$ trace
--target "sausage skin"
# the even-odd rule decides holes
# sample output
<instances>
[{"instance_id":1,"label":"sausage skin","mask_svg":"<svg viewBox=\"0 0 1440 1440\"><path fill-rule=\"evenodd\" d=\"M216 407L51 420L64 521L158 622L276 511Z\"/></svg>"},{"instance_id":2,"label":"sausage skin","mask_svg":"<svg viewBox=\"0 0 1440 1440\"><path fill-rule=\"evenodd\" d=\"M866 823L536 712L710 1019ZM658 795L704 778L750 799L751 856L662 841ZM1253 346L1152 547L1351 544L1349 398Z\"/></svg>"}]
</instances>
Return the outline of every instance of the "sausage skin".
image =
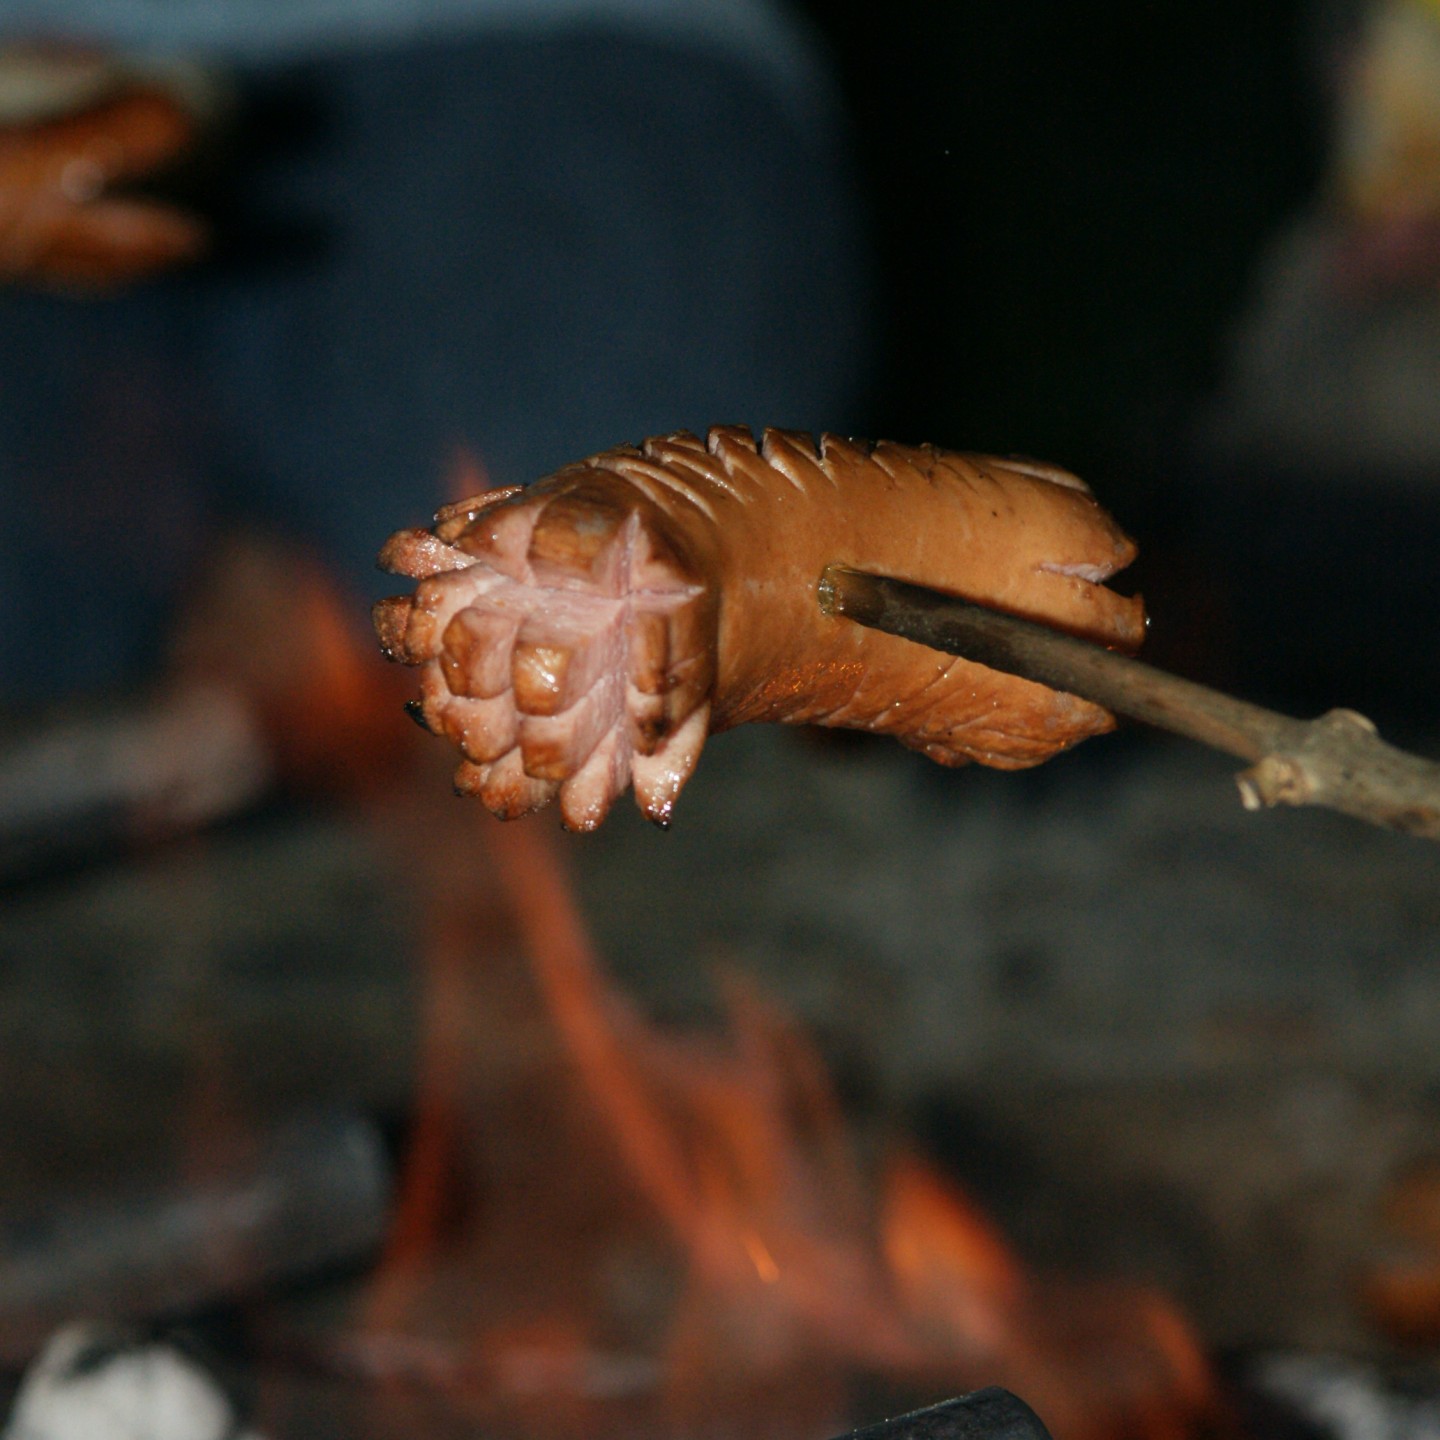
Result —
<instances>
[{"instance_id":1,"label":"sausage skin","mask_svg":"<svg viewBox=\"0 0 1440 1440\"><path fill-rule=\"evenodd\" d=\"M414 593L379 601L373 618L386 655L420 669L422 697L411 713L463 752L455 783L504 819L528 813L557 798L567 827L593 830L629 783L648 818L665 825L709 733L761 720L858 728L888 734L942 763L1024 768L1114 724L1110 714L1089 702L821 613L815 591L825 564L839 562L943 590L1128 651L1144 634L1143 604L1101 583L1133 558L1134 546L1073 474L1036 462L788 432L716 426L703 440L683 431L593 455L527 487L491 491L439 511L432 529L397 532L381 551L381 567L419 581Z\"/></svg>"},{"instance_id":2,"label":"sausage skin","mask_svg":"<svg viewBox=\"0 0 1440 1440\"><path fill-rule=\"evenodd\" d=\"M160 90L141 87L127 91L76 114L0 129L0 278L63 288L106 289L197 258L208 237L204 223L174 206L151 199L112 192L112 187L142 178L174 161L194 143L197 124L176 99Z\"/></svg>"}]
</instances>

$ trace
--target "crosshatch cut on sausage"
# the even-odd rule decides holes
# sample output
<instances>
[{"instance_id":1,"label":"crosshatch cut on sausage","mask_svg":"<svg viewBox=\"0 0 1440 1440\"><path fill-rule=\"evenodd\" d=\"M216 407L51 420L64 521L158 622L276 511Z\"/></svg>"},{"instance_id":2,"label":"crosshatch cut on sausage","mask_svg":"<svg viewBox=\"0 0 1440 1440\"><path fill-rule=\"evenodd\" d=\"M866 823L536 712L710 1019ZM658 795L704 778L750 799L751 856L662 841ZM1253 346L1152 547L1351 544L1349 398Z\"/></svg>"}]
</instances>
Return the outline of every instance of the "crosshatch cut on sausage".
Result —
<instances>
[{"instance_id":1,"label":"crosshatch cut on sausage","mask_svg":"<svg viewBox=\"0 0 1440 1440\"><path fill-rule=\"evenodd\" d=\"M887 733L941 763L1023 768L1114 725L1110 713L1086 701L822 613L815 599L818 577L832 561L939 589L1124 650L1136 649L1144 633L1143 603L1103 584L1134 557L1135 547L1075 475L1043 463L768 429L757 439L743 427L714 427L703 440L685 431L615 448L579 461L532 485L492 490L440 510L431 529L398 531L380 553L382 568L418 581L413 593L379 601L373 619L386 655L420 669L421 695L411 714L462 752L455 785L507 819L558 800L567 827L592 830L631 783L643 814L665 825L709 734L749 721L808 723Z\"/></svg>"}]
</instances>

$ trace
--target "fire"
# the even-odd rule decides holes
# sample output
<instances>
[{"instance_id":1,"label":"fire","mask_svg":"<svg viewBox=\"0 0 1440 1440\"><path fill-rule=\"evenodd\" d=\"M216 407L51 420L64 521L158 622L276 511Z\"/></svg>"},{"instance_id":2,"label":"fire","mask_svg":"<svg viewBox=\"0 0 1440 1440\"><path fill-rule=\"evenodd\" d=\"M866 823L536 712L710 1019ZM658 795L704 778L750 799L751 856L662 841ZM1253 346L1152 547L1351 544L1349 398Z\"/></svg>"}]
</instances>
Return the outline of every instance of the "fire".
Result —
<instances>
[{"instance_id":1,"label":"fire","mask_svg":"<svg viewBox=\"0 0 1440 1440\"><path fill-rule=\"evenodd\" d=\"M1129 1436L1180 1440L1214 1417L1214 1387L1203 1352L1180 1314L1157 1293L1122 1285L1078 1284L1036 1276L1022 1268L995 1227L960 1193L913 1157L905 1157L889 1173L881 1230L901 1306L926 1339L929 1367L940 1373L947 1364L971 1377L971 1383L1000 1383L1022 1395L1045 1420L1057 1438Z\"/></svg>"},{"instance_id":2,"label":"fire","mask_svg":"<svg viewBox=\"0 0 1440 1440\"><path fill-rule=\"evenodd\" d=\"M848 1427L856 1383L880 1384L917 1402L998 1382L1033 1404L1059 1440L1184 1440L1214 1419L1213 1388L1203 1353L1181 1317L1160 1297L1137 1289L1046 1281L1026 1270L996 1227L962 1193L908 1151L895 1154L874 1176L862 1162L817 1052L797 1027L742 981L725 983L725 1033L683 1036L652 1026L603 976L549 831L529 821L503 825L456 805L416 812L401 834L433 885L425 1078L400 1218L362 1315L350 1358L396 1381L395 1394L440 1388L468 1416L502 1432L558 1438L621 1429L630 1435L826 1435Z\"/></svg>"},{"instance_id":3,"label":"fire","mask_svg":"<svg viewBox=\"0 0 1440 1440\"><path fill-rule=\"evenodd\" d=\"M170 645L169 678L173 688L200 687L229 693L252 717L282 778L301 789L352 793L393 773L412 739L394 720L409 686L379 658L372 637L355 619L360 608L315 556L302 547L273 536L245 534L230 537L210 556L202 583L193 594Z\"/></svg>"}]
</instances>

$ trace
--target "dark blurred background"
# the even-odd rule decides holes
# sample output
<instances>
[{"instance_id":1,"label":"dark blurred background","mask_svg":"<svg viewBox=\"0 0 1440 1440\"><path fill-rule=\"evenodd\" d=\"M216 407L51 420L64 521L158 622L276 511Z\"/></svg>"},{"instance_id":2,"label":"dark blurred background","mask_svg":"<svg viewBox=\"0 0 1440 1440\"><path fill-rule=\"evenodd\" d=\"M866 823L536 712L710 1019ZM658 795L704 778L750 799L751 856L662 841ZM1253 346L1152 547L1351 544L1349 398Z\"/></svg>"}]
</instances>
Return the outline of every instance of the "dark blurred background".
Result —
<instances>
[{"instance_id":1,"label":"dark blurred background","mask_svg":"<svg viewBox=\"0 0 1440 1440\"><path fill-rule=\"evenodd\" d=\"M888 434L930 438L966 447L1054 456L1088 474L1105 472L1104 489L1119 507L1159 485L1184 457L1174 453L1201 402L1218 384L1229 334L1252 281L1259 250L1318 188L1326 127L1313 6L1292 3L1169 5L1113 0L1079 6L1043 0L906 0L879 8L846 0L811 0L807 13L833 46L855 134L880 267L880 369L874 395L874 422Z\"/></svg>"}]
</instances>

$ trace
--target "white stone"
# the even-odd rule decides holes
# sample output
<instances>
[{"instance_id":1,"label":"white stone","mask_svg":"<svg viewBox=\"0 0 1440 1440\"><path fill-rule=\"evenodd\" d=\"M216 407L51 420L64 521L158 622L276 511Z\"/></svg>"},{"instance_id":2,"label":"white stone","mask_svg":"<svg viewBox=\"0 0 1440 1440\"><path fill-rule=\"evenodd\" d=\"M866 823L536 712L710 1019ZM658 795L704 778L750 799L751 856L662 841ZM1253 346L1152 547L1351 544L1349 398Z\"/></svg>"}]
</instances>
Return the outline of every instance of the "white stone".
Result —
<instances>
[{"instance_id":1,"label":"white stone","mask_svg":"<svg viewBox=\"0 0 1440 1440\"><path fill-rule=\"evenodd\" d=\"M253 1432L238 1432L234 1410L227 1396L196 1361L163 1342L123 1346L101 1327L77 1322L56 1333L26 1374L1 1440L260 1440Z\"/></svg>"}]
</instances>

